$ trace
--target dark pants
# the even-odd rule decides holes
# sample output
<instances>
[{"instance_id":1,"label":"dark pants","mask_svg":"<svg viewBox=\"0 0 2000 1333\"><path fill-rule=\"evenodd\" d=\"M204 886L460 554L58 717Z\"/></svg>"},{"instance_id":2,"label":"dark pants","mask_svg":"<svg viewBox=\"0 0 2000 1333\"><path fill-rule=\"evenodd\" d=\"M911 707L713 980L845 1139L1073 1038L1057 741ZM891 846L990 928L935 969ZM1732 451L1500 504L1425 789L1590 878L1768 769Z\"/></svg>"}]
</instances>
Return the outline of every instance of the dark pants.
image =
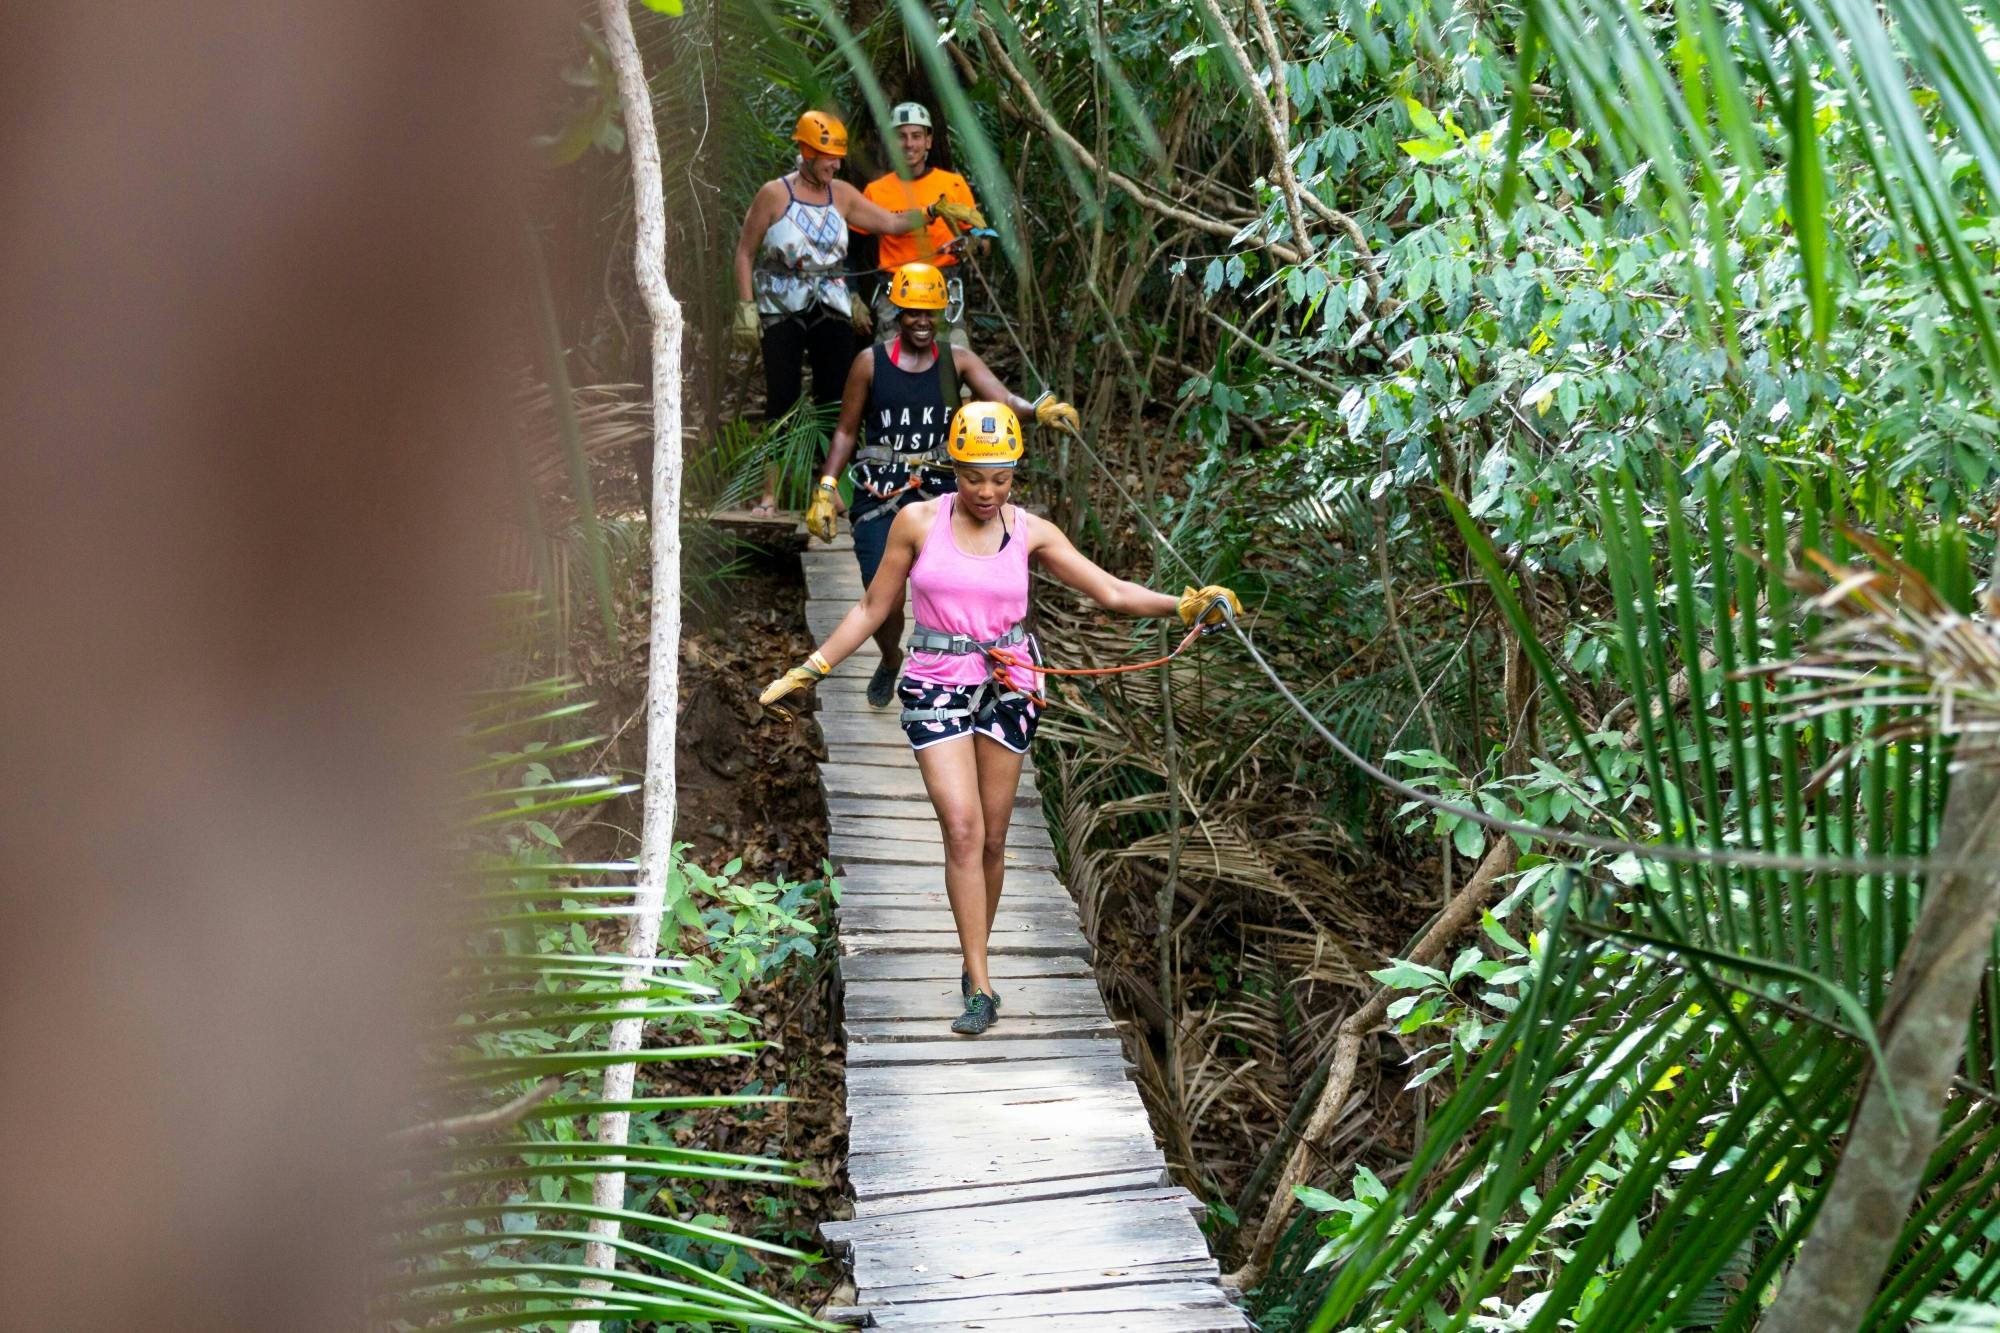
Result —
<instances>
[{"instance_id":1,"label":"dark pants","mask_svg":"<svg viewBox=\"0 0 2000 1333\"><path fill-rule=\"evenodd\" d=\"M849 515L855 553L860 569L864 588L872 582L886 548L886 539L897 512L906 505L957 489L955 476L948 472L932 471L926 473L926 484L923 490L910 490L888 501L877 500L858 489Z\"/></svg>"},{"instance_id":2,"label":"dark pants","mask_svg":"<svg viewBox=\"0 0 2000 1333\"><path fill-rule=\"evenodd\" d=\"M762 333L762 350L767 386L766 420L775 420L792 408L802 395L805 364L810 361L813 384L812 401L819 405L840 403L846 378L856 352L855 337L847 318L819 305L801 314L766 319Z\"/></svg>"}]
</instances>

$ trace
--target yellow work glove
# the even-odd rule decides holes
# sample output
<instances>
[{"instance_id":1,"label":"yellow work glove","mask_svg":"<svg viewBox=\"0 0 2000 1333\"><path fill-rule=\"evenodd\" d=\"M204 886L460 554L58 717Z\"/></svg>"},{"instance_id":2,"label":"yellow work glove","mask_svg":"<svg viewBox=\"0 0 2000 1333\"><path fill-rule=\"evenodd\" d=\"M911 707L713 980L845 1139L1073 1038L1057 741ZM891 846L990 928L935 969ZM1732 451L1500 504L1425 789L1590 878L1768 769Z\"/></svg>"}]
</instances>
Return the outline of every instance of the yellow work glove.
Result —
<instances>
[{"instance_id":1,"label":"yellow work glove","mask_svg":"<svg viewBox=\"0 0 2000 1333\"><path fill-rule=\"evenodd\" d=\"M941 199L931 204L925 211L926 218L933 221L943 218L961 227L974 228L984 228L988 225L977 205L959 203Z\"/></svg>"},{"instance_id":2,"label":"yellow work glove","mask_svg":"<svg viewBox=\"0 0 2000 1333\"><path fill-rule=\"evenodd\" d=\"M792 694L810 690L830 673L830 668L821 654L816 649L804 663L789 670L777 680L768 685L759 696L760 706L775 706Z\"/></svg>"},{"instance_id":3,"label":"yellow work glove","mask_svg":"<svg viewBox=\"0 0 2000 1333\"><path fill-rule=\"evenodd\" d=\"M1060 426L1070 431L1080 433L1080 418L1075 408L1066 402L1055 399L1052 395L1044 394L1034 405L1035 420L1042 426Z\"/></svg>"},{"instance_id":4,"label":"yellow work glove","mask_svg":"<svg viewBox=\"0 0 2000 1333\"><path fill-rule=\"evenodd\" d=\"M832 476L823 476L819 481L809 502L804 520L808 532L824 541L831 542L835 534L834 522L838 497L837 484Z\"/></svg>"},{"instance_id":5,"label":"yellow work glove","mask_svg":"<svg viewBox=\"0 0 2000 1333\"><path fill-rule=\"evenodd\" d=\"M739 300L732 332L737 341L748 344L753 344L759 341L761 336L761 318L754 300Z\"/></svg>"},{"instance_id":6,"label":"yellow work glove","mask_svg":"<svg viewBox=\"0 0 2000 1333\"><path fill-rule=\"evenodd\" d=\"M1240 618L1243 610L1235 593L1226 587L1219 585L1208 585L1198 590L1189 586L1185 589L1178 606L1178 613L1184 624L1194 625L1198 616L1204 625L1218 625L1223 623L1224 615L1221 607L1215 604L1218 600L1227 602L1232 617Z\"/></svg>"}]
</instances>

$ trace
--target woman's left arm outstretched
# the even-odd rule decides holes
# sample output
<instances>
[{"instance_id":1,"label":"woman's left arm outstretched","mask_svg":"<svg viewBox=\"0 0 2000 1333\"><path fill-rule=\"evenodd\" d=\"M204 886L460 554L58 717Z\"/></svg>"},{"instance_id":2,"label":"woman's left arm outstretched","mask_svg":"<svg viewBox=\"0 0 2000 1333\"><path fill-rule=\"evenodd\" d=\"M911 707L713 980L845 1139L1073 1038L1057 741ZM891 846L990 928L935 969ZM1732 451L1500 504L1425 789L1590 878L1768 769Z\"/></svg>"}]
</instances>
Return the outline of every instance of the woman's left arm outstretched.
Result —
<instances>
[{"instance_id":1,"label":"woman's left arm outstretched","mask_svg":"<svg viewBox=\"0 0 2000 1333\"><path fill-rule=\"evenodd\" d=\"M1218 622L1222 614L1215 601L1226 600L1233 615L1242 615L1237 595L1222 585L1209 585L1199 589L1190 587L1178 598L1111 575L1081 553L1058 527L1047 521L1037 519L1033 526L1034 537L1030 552L1049 573L1108 610L1137 617L1176 615L1191 626L1198 616L1210 623Z\"/></svg>"}]
</instances>

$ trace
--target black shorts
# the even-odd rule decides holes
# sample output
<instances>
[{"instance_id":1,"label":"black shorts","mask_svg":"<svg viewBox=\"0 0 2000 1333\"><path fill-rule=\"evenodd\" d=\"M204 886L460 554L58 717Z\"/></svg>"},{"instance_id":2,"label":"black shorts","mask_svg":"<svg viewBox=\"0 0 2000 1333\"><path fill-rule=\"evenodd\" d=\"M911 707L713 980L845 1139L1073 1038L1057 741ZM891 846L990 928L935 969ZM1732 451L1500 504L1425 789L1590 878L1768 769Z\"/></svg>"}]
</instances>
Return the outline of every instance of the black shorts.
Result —
<instances>
[{"instance_id":1,"label":"black shorts","mask_svg":"<svg viewBox=\"0 0 2000 1333\"><path fill-rule=\"evenodd\" d=\"M914 751L969 735L984 735L1016 753L1027 754L1038 725L1040 709L1031 698L1021 693L1002 698L999 687L990 685L956 686L914 680L906 675L898 682L898 696L906 710L973 709L976 714L937 721L911 721L901 724Z\"/></svg>"}]
</instances>

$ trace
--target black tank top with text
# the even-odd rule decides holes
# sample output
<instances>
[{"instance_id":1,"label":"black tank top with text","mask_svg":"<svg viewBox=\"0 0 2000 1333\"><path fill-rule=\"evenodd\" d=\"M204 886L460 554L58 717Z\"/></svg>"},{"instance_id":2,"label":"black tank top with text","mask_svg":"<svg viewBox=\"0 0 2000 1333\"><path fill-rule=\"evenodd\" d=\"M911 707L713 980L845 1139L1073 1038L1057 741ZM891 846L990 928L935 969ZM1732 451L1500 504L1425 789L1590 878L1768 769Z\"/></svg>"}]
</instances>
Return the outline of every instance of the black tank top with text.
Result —
<instances>
[{"instance_id":1,"label":"black tank top with text","mask_svg":"<svg viewBox=\"0 0 2000 1333\"><path fill-rule=\"evenodd\" d=\"M911 460L934 456L923 468L922 489L931 495L951 490L949 465L945 460L944 447L950 420L943 379L943 359L950 349L940 345L936 362L924 371L907 372L896 365L889 345L874 346L873 382L862 416L871 453L888 448L898 461L857 461L851 470L860 498L870 495L880 498L905 490L912 474Z\"/></svg>"}]
</instances>

